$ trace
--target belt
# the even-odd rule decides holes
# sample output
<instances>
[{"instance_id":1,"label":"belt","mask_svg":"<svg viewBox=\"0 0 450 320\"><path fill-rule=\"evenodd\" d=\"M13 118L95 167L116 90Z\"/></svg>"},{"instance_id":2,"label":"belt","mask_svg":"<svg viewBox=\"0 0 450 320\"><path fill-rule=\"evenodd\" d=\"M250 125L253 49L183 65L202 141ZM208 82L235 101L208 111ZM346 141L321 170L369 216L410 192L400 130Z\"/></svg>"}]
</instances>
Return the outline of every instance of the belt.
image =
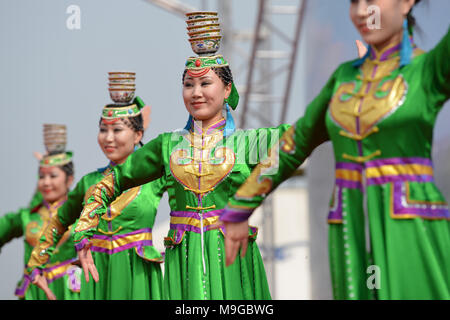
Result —
<instances>
[{"instance_id":1,"label":"belt","mask_svg":"<svg viewBox=\"0 0 450 320\"><path fill-rule=\"evenodd\" d=\"M346 188L361 188L364 174L366 181L366 185L378 185L398 181L407 181L430 182L434 180L433 175L433 168L431 159L415 157L407 157L403 158L395 158L379 159L366 162L365 165L345 162L340 162L336 163L336 168L335 172L336 182L339 186Z\"/></svg>"},{"instance_id":2,"label":"belt","mask_svg":"<svg viewBox=\"0 0 450 320\"><path fill-rule=\"evenodd\" d=\"M97 234L93 235L90 241L92 244L91 251L107 253L108 254L113 254L125 250L136 247L147 246L152 246L152 228L144 228L128 233L117 235L112 236L102 235Z\"/></svg>"}]
</instances>

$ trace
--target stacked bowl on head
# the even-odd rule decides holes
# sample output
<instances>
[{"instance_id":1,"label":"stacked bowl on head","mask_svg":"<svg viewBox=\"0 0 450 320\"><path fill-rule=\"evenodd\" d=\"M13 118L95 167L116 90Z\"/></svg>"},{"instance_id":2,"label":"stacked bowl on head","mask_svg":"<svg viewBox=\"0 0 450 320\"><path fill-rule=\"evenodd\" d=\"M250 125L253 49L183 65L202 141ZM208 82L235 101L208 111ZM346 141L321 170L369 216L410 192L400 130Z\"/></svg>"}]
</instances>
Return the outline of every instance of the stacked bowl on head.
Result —
<instances>
[{"instance_id":1,"label":"stacked bowl on head","mask_svg":"<svg viewBox=\"0 0 450 320\"><path fill-rule=\"evenodd\" d=\"M217 12L192 12L186 14L188 20L186 20L188 32L192 49L195 53L201 56L204 55L213 55L218 51L221 37L220 35L219 20L217 16Z\"/></svg>"},{"instance_id":2,"label":"stacked bowl on head","mask_svg":"<svg viewBox=\"0 0 450 320\"><path fill-rule=\"evenodd\" d=\"M60 153L65 152L67 138L66 135L67 130L65 125L53 124L44 124L44 144L47 150L47 154Z\"/></svg>"},{"instance_id":3,"label":"stacked bowl on head","mask_svg":"<svg viewBox=\"0 0 450 320\"><path fill-rule=\"evenodd\" d=\"M124 104L128 103L133 99L135 91L135 86L136 72L131 72L124 71L122 72L108 72L109 76L109 90L111 99L116 103L120 104Z\"/></svg>"}]
</instances>

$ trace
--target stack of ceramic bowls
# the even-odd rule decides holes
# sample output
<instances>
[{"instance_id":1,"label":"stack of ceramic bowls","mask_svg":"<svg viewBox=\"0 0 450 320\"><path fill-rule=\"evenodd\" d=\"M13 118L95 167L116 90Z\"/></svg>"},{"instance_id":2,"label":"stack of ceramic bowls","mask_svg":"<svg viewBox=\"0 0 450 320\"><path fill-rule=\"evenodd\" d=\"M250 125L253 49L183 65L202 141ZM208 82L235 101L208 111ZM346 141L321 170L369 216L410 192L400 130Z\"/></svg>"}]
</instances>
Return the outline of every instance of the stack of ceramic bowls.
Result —
<instances>
[{"instance_id":1,"label":"stack of ceramic bowls","mask_svg":"<svg viewBox=\"0 0 450 320\"><path fill-rule=\"evenodd\" d=\"M200 56L205 55L213 55L218 51L221 37L217 12L192 12L186 14L187 18L186 22L191 45L193 51Z\"/></svg>"},{"instance_id":2,"label":"stack of ceramic bowls","mask_svg":"<svg viewBox=\"0 0 450 320\"><path fill-rule=\"evenodd\" d=\"M59 153L65 152L67 138L66 135L67 130L65 125L53 124L44 124L44 144L46 148L48 154Z\"/></svg>"},{"instance_id":3,"label":"stack of ceramic bowls","mask_svg":"<svg viewBox=\"0 0 450 320\"><path fill-rule=\"evenodd\" d=\"M135 91L135 86L136 72L109 72L109 90L111 99L116 103L121 104L127 104L133 99Z\"/></svg>"}]
</instances>

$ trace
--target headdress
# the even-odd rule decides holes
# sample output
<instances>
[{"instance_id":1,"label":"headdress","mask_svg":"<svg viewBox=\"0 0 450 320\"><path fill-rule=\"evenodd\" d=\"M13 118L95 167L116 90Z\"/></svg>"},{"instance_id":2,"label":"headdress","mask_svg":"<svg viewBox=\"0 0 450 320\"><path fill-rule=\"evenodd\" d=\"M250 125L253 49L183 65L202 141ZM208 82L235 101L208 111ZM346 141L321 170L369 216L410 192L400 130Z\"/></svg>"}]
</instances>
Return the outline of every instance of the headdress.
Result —
<instances>
[{"instance_id":1,"label":"headdress","mask_svg":"<svg viewBox=\"0 0 450 320\"><path fill-rule=\"evenodd\" d=\"M65 151L67 138L66 135L67 130L65 125L53 124L44 124L43 129L44 139L44 143L47 153L40 161L40 167L62 166L72 161L73 153L69 151Z\"/></svg>"},{"instance_id":2,"label":"headdress","mask_svg":"<svg viewBox=\"0 0 450 320\"><path fill-rule=\"evenodd\" d=\"M135 86L136 72L121 71L119 72L109 72L109 88L110 96L114 103L105 106L102 111L102 119L107 120L116 120L122 118L135 117L142 113L146 113L145 104L143 100L139 97L134 97L135 91ZM145 116L144 118L144 130L147 126Z\"/></svg>"},{"instance_id":3,"label":"headdress","mask_svg":"<svg viewBox=\"0 0 450 320\"><path fill-rule=\"evenodd\" d=\"M189 39L192 49L198 56L188 58L185 65L188 74L192 77L200 77L207 73L212 68L218 68L230 66L222 55L216 54L220 46L221 37L217 12L192 12L186 14L187 18L186 22L188 31ZM229 107L234 110L237 106L239 101L239 95L233 82L230 96L226 99L227 119L227 123L225 129L225 135L235 130L234 122ZM185 129L189 130L192 122L192 116L190 116Z\"/></svg>"}]
</instances>

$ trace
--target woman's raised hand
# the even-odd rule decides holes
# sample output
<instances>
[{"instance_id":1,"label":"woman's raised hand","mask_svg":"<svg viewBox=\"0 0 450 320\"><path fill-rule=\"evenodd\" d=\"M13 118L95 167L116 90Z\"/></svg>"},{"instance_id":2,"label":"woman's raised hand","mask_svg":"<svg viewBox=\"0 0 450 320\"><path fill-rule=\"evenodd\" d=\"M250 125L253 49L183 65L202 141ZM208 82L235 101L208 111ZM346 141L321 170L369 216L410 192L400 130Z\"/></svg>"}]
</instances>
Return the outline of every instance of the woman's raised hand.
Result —
<instances>
[{"instance_id":1,"label":"woman's raised hand","mask_svg":"<svg viewBox=\"0 0 450 320\"><path fill-rule=\"evenodd\" d=\"M48 300L57 300L55 295L53 293L48 286L47 281L45 277L39 274L37 275L36 275L32 283L42 289L46 295Z\"/></svg>"},{"instance_id":2,"label":"woman's raised hand","mask_svg":"<svg viewBox=\"0 0 450 320\"><path fill-rule=\"evenodd\" d=\"M89 282L89 273L91 274L95 282L98 282L99 278L98 272L96 268L92 258L92 254L90 249L88 246L84 246L79 252L78 250L78 257L80 261L85 277L86 282Z\"/></svg>"}]
</instances>

